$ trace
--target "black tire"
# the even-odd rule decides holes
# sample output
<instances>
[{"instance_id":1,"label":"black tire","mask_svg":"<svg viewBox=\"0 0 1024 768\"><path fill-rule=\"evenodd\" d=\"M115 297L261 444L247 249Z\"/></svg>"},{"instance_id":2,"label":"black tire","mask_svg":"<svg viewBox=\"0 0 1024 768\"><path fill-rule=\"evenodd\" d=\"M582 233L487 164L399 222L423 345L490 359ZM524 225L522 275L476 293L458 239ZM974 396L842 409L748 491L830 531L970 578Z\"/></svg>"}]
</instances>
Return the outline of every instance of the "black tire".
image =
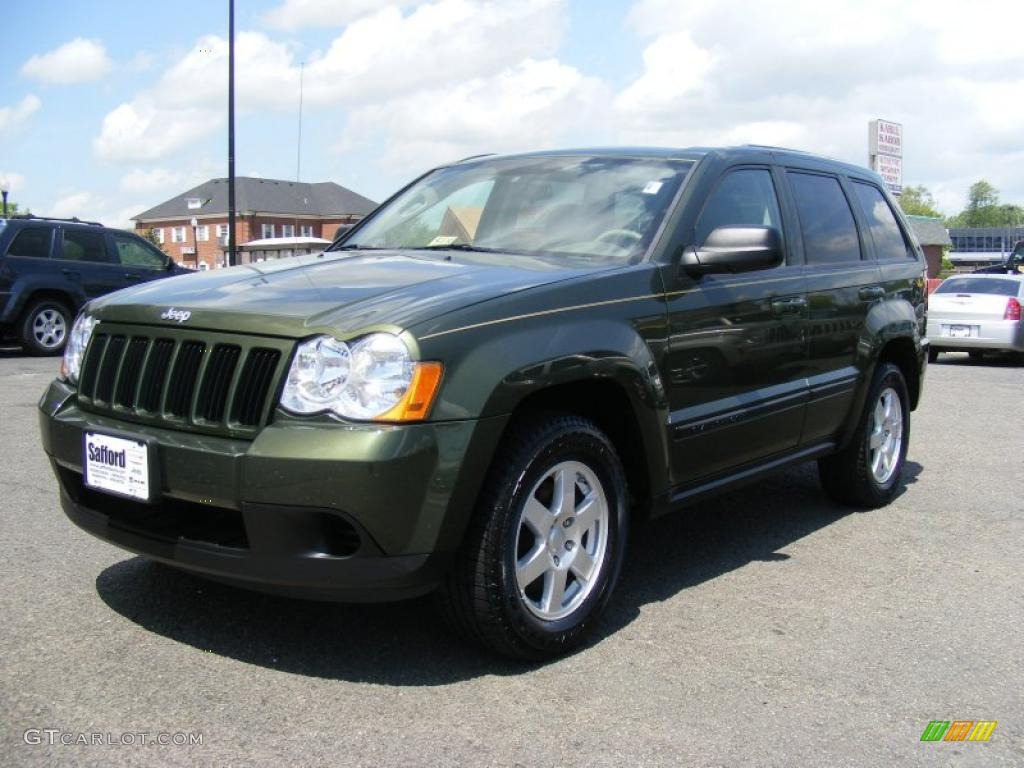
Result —
<instances>
[{"instance_id":1,"label":"black tire","mask_svg":"<svg viewBox=\"0 0 1024 768\"><path fill-rule=\"evenodd\" d=\"M939 350L933 347L929 347L928 356L928 362L933 363L937 361L939 354Z\"/></svg>"},{"instance_id":2,"label":"black tire","mask_svg":"<svg viewBox=\"0 0 1024 768\"><path fill-rule=\"evenodd\" d=\"M582 644L593 630L608 603L619 576L625 548L628 519L625 474L612 442L591 421L565 413L535 414L512 426L493 461L456 563L439 592L445 614L464 634L494 652L518 659L541 660L564 654ZM569 604L570 614L549 621L539 617L529 595L531 587L541 583L546 590L547 574L520 590L516 577L517 547L521 547L524 506L543 491L546 476L565 462L579 462L595 477L607 503L607 526L603 552L591 581L572 581L580 585ZM537 537L535 547L557 565L556 548L546 549L551 538ZM579 475L573 472L573 515L580 487ZM592 533L580 536L578 555L585 550L584 539ZM552 537L560 533L557 523L551 522ZM578 578L566 569L566 580Z\"/></svg>"},{"instance_id":3,"label":"black tire","mask_svg":"<svg viewBox=\"0 0 1024 768\"><path fill-rule=\"evenodd\" d=\"M910 413L907 386L901 370L892 363L881 363L876 369L854 437L845 448L837 453L819 460L819 474L823 488L830 497L838 503L865 508L876 508L886 505L895 495L899 486L910 438ZM881 483L871 470L871 452L870 443L875 422L875 408L886 389L894 390L901 410L901 439L895 463L890 475Z\"/></svg>"},{"instance_id":4,"label":"black tire","mask_svg":"<svg viewBox=\"0 0 1024 768\"><path fill-rule=\"evenodd\" d=\"M977 350L973 350L968 352L969 358L973 363L979 363L983 362L984 358L984 352Z\"/></svg>"},{"instance_id":5,"label":"black tire","mask_svg":"<svg viewBox=\"0 0 1024 768\"><path fill-rule=\"evenodd\" d=\"M53 356L62 354L72 327L73 318L72 311L62 302L52 299L43 299L32 302L23 313L19 329L19 336L22 347L26 353L35 356Z\"/></svg>"}]
</instances>

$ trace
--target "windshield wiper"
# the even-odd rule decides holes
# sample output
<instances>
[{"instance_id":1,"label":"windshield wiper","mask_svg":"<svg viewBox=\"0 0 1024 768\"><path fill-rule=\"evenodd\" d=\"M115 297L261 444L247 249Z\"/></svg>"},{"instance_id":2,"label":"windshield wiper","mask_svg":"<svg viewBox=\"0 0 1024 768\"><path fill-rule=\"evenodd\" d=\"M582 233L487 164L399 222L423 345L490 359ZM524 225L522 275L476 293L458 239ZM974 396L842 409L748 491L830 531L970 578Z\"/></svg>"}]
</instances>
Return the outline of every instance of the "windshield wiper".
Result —
<instances>
[{"instance_id":1,"label":"windshield wiper","mask_svg":"<svg viewBox=\"0 0 1024 768\"><path fill-rule=\"evenodd\" d=\"M358 244L350 244L346 245L343 245L336 248L330 248L326 250L333 251L358 250L383 250L383 248L375 246L370 246Z\"/></svg>"}]
</instances>

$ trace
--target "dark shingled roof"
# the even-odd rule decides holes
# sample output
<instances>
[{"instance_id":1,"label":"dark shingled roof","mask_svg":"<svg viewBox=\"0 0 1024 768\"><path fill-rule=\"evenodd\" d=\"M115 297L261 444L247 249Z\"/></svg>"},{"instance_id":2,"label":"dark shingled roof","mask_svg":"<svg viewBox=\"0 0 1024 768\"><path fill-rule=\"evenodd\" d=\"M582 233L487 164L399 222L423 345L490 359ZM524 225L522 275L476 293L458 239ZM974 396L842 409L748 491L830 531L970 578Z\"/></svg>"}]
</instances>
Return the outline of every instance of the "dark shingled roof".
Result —
<instances>
[{"instance_id":1,"label":"dark shingled roof","mask_svg":"<svg viewBox=\"0 0 1024 768\"><path fill-rule=\"evenodd\" d=\"M367 215L377 206L375 202L333 182L312 183L236 176L236 210L239 215L264 213L324 216L333 215ZM134 217L134 221L167 218L185 218L196 215L228 213L228 187L226 178L215 178L178 195ZM203 201L202 208L190 209L186 201L190 198L197 198Z\"/></svg>"},{"instance_id":2,"label":"dark shingled roof","mask_svg":"<svg viewBox=\"0 0 1024 768\"><path fill-rule=\"evenodd\" d=\"M913 215L906 216L921 246L931 245L948 246L952 245L948 232L942 219L932 217Z\"/></svg>"}]
</instances>

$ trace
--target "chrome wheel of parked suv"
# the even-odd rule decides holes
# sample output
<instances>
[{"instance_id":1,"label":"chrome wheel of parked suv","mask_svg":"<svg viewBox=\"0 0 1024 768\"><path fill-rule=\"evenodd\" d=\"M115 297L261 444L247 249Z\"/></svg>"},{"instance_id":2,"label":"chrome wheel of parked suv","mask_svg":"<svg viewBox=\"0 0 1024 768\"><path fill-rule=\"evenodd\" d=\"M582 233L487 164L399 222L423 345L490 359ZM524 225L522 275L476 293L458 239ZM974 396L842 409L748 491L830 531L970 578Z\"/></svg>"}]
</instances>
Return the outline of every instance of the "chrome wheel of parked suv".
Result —
<instances>
[{"instance_id":1,"label":"chrome wheel of parked suv","mask_svg":"<svg viewBox=\"0 0 1024 768\"><path fill-rule=\"evenodd\" d=\"M602 485L593 471L583 463L572 461L557 464L536 483L522 505L516 542L516 581L524 604L537 618L552 621L572 614L592 591L602 570L607 549L608 505Z\"/></svg>"},{"instance_id":2,"label":"chrome wheel of parked suv","mask_svg":"<svg viewBox=\"0 0 1024 768\"><path fill-rule=\"evenodd\" d=\"M619 457L607 436L592 422L571 414L537 414L512 425L481 493L475 517L459 559L442 590L443 603L455 624L488 648L516 658L541 659L564 653L583 643L606 606L619 574L625 543L627 514L625 477Z\"/></svg>"},{"instance_id":3,"label":"chrome wheel of parked suv","mask_svg":"<svg viewBox=\"0 0 1024 768\"><path fill-rule=\"evenodd\" d=\"M26 353L39 356L60 354L64 350L71 319L71 312L66 306L56 300L42 300L32 304L24 315L21 331L21 341Z\"/></svg>"},{"instance_id":4,"label":"chrome wheel of parked suv","mask_svg":"<svg viewBox=\"0 0 1024 768\"><path fill-rule=\"evenodd\" d=\"M840 452L819 460L819 473L824 489L835 500L841 503L870 508L882 506L895 497L905 461L910 424L909 394L901 368L891 363L880 363L875 372L866 402L855 433L848 445Z\"/></svg>"}]
</instances>

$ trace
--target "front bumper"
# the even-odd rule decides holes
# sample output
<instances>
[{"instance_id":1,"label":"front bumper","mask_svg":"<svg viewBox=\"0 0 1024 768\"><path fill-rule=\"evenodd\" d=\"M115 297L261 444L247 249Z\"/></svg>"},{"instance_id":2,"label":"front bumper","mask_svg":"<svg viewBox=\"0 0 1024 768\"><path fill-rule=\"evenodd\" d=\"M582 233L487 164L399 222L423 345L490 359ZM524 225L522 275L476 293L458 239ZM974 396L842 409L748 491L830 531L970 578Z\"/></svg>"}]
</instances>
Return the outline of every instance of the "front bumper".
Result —
<instances>
[{"instance_id":1,"label":"front bumper","mask_svg":"<svg viewBox=\"0 0 1024 768\"><path fill-rule=\"evenodd\" d=\"M503 428L505 418L393 426L281 421L268 424L253 441L181 432L117 420L78 409L73 390L55 380L40 401L41 439L59 480L62 506L71 520L95 536L141 555L214 578L266 591L323 599L360 600L400 599L429 591L439 582L458 547L486 469ZM156 454L153 482L159 489L152 504L132 501L84 487L82 480L82 435L85 429L148 440Z\"/></svg>"}]
</instances>

